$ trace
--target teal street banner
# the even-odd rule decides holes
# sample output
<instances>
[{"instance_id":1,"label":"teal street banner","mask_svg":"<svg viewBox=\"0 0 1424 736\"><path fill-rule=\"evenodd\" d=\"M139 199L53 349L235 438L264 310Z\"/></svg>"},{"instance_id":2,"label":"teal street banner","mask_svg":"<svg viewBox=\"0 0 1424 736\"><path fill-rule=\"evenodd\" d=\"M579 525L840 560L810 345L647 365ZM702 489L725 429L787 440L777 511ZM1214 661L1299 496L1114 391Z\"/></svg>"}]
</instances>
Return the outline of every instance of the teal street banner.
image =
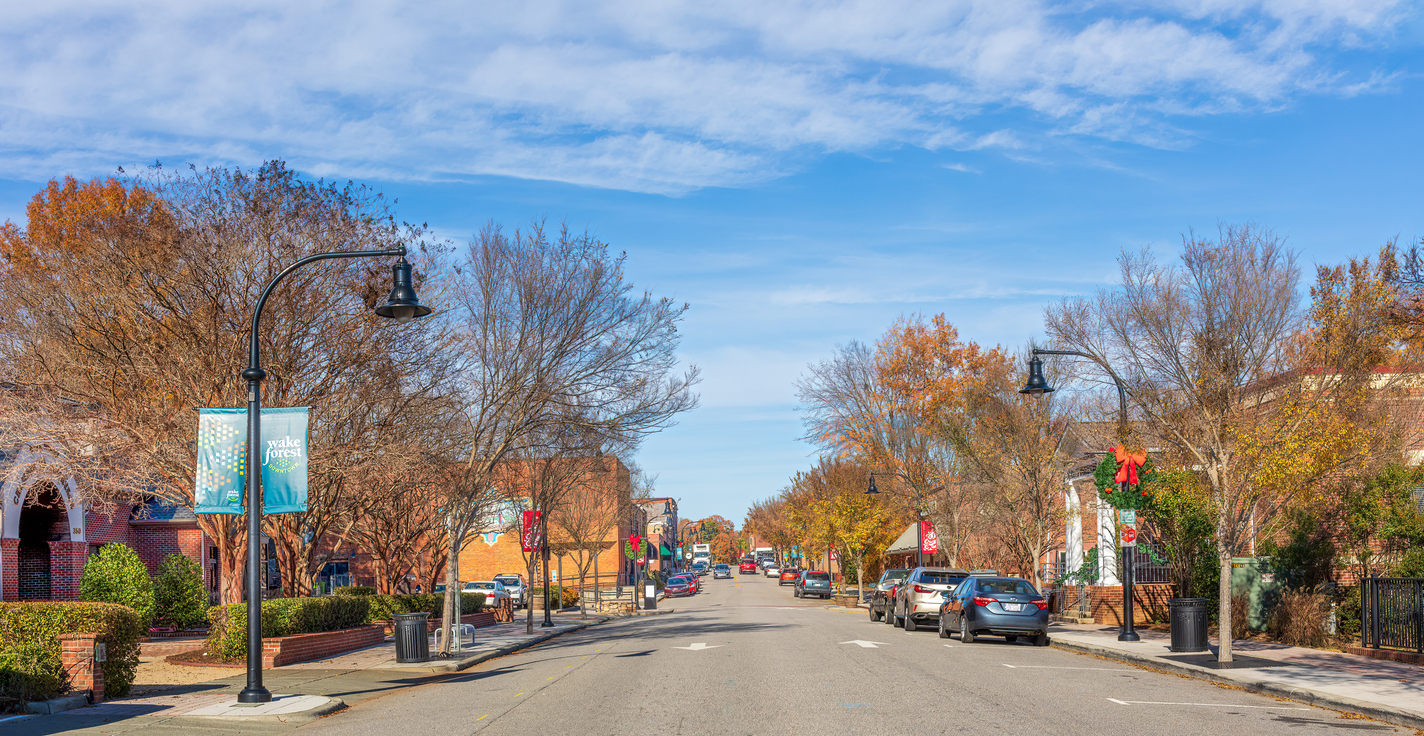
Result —
<instances>
[{"instance_id":1,"label":"teal street banner","mask_svg":"<svg viewBox=\"0 0 1424 736\"><path fill-rule=\"evenodd\" d=\"M194 513L243 514L247 456L246 439L247 409L200 409ZM261 456L264 514L302 512L306 510L308 493L308 407L263 408Z\"/></svg>"}]
</instances>

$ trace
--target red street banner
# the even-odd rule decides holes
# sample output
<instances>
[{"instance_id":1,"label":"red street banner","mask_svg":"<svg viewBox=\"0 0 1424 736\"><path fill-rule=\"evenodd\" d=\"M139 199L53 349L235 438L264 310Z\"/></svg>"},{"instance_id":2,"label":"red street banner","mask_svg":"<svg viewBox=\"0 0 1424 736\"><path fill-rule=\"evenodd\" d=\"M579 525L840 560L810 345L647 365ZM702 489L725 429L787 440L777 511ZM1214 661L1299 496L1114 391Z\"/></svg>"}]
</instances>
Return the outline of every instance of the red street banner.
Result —
<instances>
[{"instance_id":1,"label":"red street banner","mask_svg":"<svg viewBox=\"0 0 1424 736\"><path fill-rule=\"evenodd\" d=\"M532 552L539 549L540 535L540 524L542 515L542 511L524 510L522 518L522 524L521 543L523 552Z\"/></svg>"},{"instance_id":2,"label":"red street banner","mask_svg":"<svg viewBox=\"0 0 1424 736\"><path fill-rule=\"evenodd\" d=\"M924 519L921 523L922 544L921 551L926 554L931 554L938 551L938 541L937 534L931 522Z\"/></svg>"}]
</instances>

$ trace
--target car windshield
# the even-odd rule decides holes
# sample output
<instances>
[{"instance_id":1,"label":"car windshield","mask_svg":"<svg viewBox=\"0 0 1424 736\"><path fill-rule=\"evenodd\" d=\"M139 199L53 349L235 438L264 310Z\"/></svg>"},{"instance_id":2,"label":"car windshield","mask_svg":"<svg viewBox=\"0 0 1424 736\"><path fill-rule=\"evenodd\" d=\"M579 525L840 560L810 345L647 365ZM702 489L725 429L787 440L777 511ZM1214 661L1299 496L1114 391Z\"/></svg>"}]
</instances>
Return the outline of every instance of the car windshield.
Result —
<instances>
[{"instance_id":1,"label":"car windshield","mask_svg":"<svg viewBox=\"0 0 1424 736\"><path fill-rule=\"evenodd\" d=\"M884 575L884 579L888 581L891 580L902 580L908 575L909 571L903 569L887 570Z\"/></svg>"},{"instance_id":2,"label":"car windshield","mask_svg":"<svg viewBox=\"0 0 1424 736\"><path fill-rule=\"evenodd\" d=\"M955 575L947 573L940 573L927 571L921 574L920 581L929 584L945 584L952 585L957 584L964 579L962 575Z\"/></svg>"},{"instance_id":3,"label":"car windshield","mask_svg":"<svg viewBox=\"0 0 1424 736\"><path fill-rule=\"evenodd\" d=\"M716 569L721 570L725 570L730 569L728 565L722 564L724 565L718 565L717 564Z\"/></svg>"},{"instance_id":4,"label":"car windshield","mask_svg":"<svg viewBox=\"0 0 1424 736\"><path fill-rule=\"evenodd\" d=\"M1037 592L1031 584L1023 580L1011 579L981 579L977 586L979 592L989 594L1006 594L1037 595Z\"/></svg>"},{"instance_id":5,"label":"car windshield","mask_svg":"<svg viewBox=\"0 0 1424 736\"><path fill-rule=\"evenodd\" d=\"M829 574L825 572L808 572L806 575L807 580L816 581L829 581Z\"/></svg>"},{"instance_id":6,"label":"car windshield","mask_svg":"<svg viewBox=\"0 0 1424 736\"><path fill-rule=\"evenodd\" d=\"M518 585L520 581L518 578L502 578L496 578L495 580L507 586L512 585Z\"/></svg>"},{"instance_id":7,"label":"car windshield","mask_svg":"<svg viewBox=\"0 0 1424 736\"><path fill-rule=\"evenodd\" d=\"M473 582L466 585L466 587L470 589L481 590L491 590L495 589L495 584L491 582Z\"/></svg>"}]
</instances>

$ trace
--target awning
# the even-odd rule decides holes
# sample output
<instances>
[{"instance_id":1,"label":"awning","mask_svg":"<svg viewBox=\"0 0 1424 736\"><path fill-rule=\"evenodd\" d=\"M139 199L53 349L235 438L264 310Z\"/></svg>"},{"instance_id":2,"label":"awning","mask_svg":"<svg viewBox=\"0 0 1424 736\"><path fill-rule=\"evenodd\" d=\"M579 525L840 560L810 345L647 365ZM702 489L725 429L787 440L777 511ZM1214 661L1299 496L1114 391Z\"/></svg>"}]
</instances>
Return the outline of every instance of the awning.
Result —
<instances>
[{"instance_id":1,"label":"awning","mask_svg":"<svg viewBox=\"0 0 1424 736\"><path fill-rule=\"evenodd\" d=\"M673 555L666 545L660 545L660 556L665 557L669 557Z\"/></svg>"},{"instance_id":2,"label":"awning","mask_svg":"<svg viewBox=\"0 0 1424 736\"><path fill-rule=\"evenodd\" d=\"M885 554L895 555L904 554L915 554L918 548L918 534L916 528L916 524L912 522L898 538L885 550Z\"/></svg>"}]
</instances>

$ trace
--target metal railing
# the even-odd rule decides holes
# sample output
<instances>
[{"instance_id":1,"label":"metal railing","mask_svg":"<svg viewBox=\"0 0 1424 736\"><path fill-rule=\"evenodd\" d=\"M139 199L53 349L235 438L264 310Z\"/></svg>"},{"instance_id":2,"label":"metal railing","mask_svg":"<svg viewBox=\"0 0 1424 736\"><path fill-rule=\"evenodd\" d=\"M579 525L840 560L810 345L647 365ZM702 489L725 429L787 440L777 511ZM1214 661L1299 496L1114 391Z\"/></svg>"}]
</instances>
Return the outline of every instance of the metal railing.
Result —
<instances>
[{"instance_id":1,"label":"metal railing","mask_svg":"<svg viewBox=\"0 0 1424 736\"><path fill-rule=\"evenodd\" d=\"M1424 654L1424 578L1366 578L1361 581L1362 647L1413 650Z\"/></svg>"}]
</instances>

